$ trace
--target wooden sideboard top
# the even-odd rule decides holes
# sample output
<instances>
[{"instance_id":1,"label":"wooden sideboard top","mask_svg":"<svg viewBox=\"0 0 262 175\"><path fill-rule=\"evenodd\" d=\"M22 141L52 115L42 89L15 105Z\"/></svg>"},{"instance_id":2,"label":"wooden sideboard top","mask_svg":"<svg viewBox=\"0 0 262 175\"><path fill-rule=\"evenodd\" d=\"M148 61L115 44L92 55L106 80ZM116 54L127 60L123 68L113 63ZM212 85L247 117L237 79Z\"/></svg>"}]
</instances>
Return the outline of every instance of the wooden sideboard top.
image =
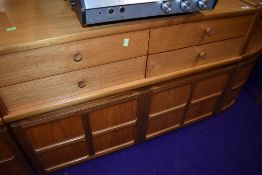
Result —
<instances>
[{"instance_id":1,"label":"wooden sideboard top","mask_svg":"<svg viewBox=\"0 0 262 175\"><path fill-rule=\"evenodd\" d=\"M90 27L82 28L76 16L69 5L67 1L59 0L46 0L42 1L34 0L0 0L0 39L0 55L26 50L58 44L79 40L114 34L146 29L168 25L183 23L187 22L231 15L240 15L242 14L253 13L256 9L239 0L219 0L215 10L211 11L206 11L190 15L185 15L173 17L167 17L133 21ZM11 29L11 32L6 30Z\"/></svg>"}]
</instances>

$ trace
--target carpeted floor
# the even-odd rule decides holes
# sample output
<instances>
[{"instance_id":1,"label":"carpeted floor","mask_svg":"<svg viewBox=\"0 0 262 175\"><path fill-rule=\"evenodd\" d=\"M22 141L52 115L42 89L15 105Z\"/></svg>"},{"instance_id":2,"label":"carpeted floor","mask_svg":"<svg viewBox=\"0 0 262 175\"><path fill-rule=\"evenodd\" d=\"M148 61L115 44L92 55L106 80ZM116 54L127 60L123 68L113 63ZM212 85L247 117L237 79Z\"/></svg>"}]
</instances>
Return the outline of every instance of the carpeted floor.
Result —
<instances>
[{"instance_id":1,"label":"carpeted floor","mask_svg":"<svg viewBox=\"0 0 262 175\"><path fill-rule=\"evenodd\" d=\"M135 146L80 164L52 174L53 175L262 175L262 105L257 105L247 90L242 90L238 100L232 107L222 114L215 116L192 125L175 131L171 133ZM247 89L251 90L247 85Z\"/></svg>"}]
</instances>

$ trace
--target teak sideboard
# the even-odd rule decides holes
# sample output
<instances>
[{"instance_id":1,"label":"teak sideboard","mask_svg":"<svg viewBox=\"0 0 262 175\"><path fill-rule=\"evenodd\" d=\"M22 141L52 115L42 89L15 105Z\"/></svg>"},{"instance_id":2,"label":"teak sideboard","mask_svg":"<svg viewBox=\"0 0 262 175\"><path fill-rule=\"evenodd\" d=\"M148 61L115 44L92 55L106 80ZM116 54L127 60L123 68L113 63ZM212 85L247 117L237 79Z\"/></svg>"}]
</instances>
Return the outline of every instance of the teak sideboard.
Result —
<instances>
[{"instance_id":1,"label":"teak sideboard","mask_svg":"<svg viewBox=\"0 0 262 175\"><path fill-rule=\"evenodd\" d=\"M227 109L233 105L255 62L257 56L261 54L262 44L262 31L261 8L250 3L238 0L219 0L215 10L193 14L140 20L82 28L67 2L61 0L57 1L48 0L44 1L28 0L24 2L0 0L1 29L0 36L0 136L0 175L19 174L44 174L100 156L147 140L212 116Z\"/></svg>"}]
</instances>

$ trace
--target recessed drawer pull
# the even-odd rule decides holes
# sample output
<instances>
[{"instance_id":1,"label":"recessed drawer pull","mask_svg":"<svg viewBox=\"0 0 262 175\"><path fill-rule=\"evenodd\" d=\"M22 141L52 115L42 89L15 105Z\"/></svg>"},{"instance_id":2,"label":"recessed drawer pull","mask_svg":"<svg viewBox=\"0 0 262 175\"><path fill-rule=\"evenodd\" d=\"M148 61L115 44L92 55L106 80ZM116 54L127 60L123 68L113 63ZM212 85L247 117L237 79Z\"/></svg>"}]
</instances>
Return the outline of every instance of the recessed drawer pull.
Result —
<instances>
[{"instance_id":1,"label":"recessed drawer pull","mask_svg":"<svg viewBox=\"0 0 262 175\"><path fill-rule=\"evenodd\" d=\"M86 86L86 82L82 80L78 82L78 87L80 88L84 88Z\"/></svg>"},{"instance_id":2,"label":"recessed drawer pull","mask_svg":"<svg viewBox=\"0 0 262 175\"><path fill-rule=\"evenodd\" d=\"M214 30L211 28L207 28L206 31L205 31L208 36L212 36L214 34Z\"/></svg>"},{"instance_id":3,"label":"recessed drawer pull","mask_svg":"<svg viewBox=\"0 0 262 175\"><path fill-rule=\"evenodd\" d=\"M73 57L73 60L76 62L80 62L82 60L82 56L80 52L76 52Z\"/></svg>"},{"instance_id":4,"label":"recessed drawer pull","mask_svg":"<svg viewBox=\"0 0 262 175\"><path fill-rule=\"evenodd\" d=\"M201 60L202 58L202 60L205 59L207 57L207 53L205 52L200 52L199 56Z\"/></svg>"}]
</instances>

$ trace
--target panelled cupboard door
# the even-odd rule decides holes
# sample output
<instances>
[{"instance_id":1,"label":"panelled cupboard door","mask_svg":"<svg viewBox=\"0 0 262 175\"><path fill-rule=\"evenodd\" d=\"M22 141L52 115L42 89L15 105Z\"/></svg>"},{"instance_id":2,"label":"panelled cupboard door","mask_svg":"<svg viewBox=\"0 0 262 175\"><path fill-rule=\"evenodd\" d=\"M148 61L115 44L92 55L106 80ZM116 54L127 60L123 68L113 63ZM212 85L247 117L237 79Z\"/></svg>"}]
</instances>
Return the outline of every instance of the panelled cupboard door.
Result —
<instances>
[{"instance_id":1,"label":"panelled cupboard door","mask_svg":"<svg viewBox=\"0 0 262 175\"><path fill-rule=\"evenodd\" d=\"M126 94L110 97L64 109L21 121L14 124L12 126L15 136L21 144L27 155L39 173L48 173L89 159L98 156L129 146L140 141L140 131L142 123L143 115L142 107L144 99L143 93L137 92L130 92Z\"/></svg>"},{"instance_id":2,"label":"panelled cupboard door","mask_svg":"<svg viewBox=\"0 0 262 175\"><path fill-rule=\"evenodd\" d=\"M27 163L21 153L18 149L14 143L14 142L9 134L6 129L7 128L0 128L0 175L33 175L33 172L31 168Z\"/></svg>"},{"instance_id":3,"label":"panelled cupboard door","mask_svg":"<svg viewBox=\"0 0 262 175\"><path fill-rule=\"evenodd\" d=\"M231 79L233 74L233 67L229 67L222 69L217 69L212 71L200 73L195 75L186 77L182 79L165 83L161 85L152 87L152 92L149 98L147 99L149 102L148 106L149 106L147 117L148 121L146 125L147 129L146 135L146 139L149 139L159 135L163 134L187 124L191 123L198 120L212 115L216 112L218 104L220 103L221 99L225 92L228 83Z\"/></svg>"},{"instance_id":4,"label":"panelled cupboard door","mask_svg":"<svg viewBox=\"0 0 262 175\"><path fill-rule=\"evenodd\" d=\"M181 122L182 122L183 116L189 96L191 89L192 88L190 84L186 84L186 85L177 86L173 87L166 87L153 90L149 106L149 115L148 128L146 136L147 139L157 136L172 130L180 126Z\"/></svg>"},{"instance_id":5,"label":"panelled cupboard door","mask_svg":"<svg viewBox=\"0 0 262 175\"><path fill-rule=\"evenodd\" d=\"M58 116L60 117L55 116L49 116L44 118L30 119L14 124L13 127L16 137L20 142L31 161L39 172L49 172L89 159L90 153L89 155L88 144L89 140L86 139L85 134L85 130L81 115L73 115L68 117Z\"/></svg>"},{"instance_id":6,"label":"panelled cupboard door","mask_svg":"<svg viewBox=\"0 0 262 175\"><path fill-rule=\"evenodd\" d=\"M142 101L143 101L142 96L135 96L126 99L107 104L92 111L88 113L89 120L93 142L94 151L95 155L99 155L114 151L115 150L126 147L135 143L139 141L141 127L143 114Z\"/></svg>"},{"instance_id":7,"label":"panelled cupboard door","mask_svg":"<svg viewBox=\"0 0 262 175\"><path fill-rule=\"evenodd\" d=\"M222 104L220 108L220 111L224 111L225 110L234 104L242 88L242 87L246 81L253 67L255 60L253 59L249 60L251 61L247 61L239 64L239 65L236 69L232 82L231 81L230 86L227 91L226 94L223 99Z\"/></svg>"},{"instance_id":8,"label":"panelled cupboard door","mask_svg":"<svg viewBox=\"0 0 262 175\"><path fill-rule=\"evenodd\" d=\"M223 96L227 87L227 85L231 79L231 78L233 74L233 68L228 68L211 74L195 82L192 94L192 97L189 103L186 115L185 114L184 124L188 124L206 117L213 115L216 111L221 99Z\"/></svg>"}]
</instances>

